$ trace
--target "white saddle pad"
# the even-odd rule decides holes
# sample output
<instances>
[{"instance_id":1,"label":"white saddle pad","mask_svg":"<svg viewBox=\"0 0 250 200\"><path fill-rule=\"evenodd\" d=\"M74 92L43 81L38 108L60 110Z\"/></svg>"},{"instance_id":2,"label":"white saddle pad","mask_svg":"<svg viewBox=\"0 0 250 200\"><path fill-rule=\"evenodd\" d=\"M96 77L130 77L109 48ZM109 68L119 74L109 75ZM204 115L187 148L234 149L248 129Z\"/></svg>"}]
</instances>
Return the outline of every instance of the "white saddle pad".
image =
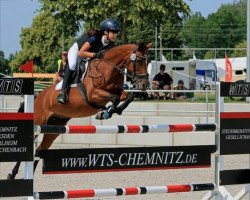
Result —
<instances>
[{"instance_id":1,"label":"white saddle pad","mask_svg":"<svg viewBox=\"0 0 250 200\"><path fill-rule=\"evenodd\" d=\"M63 82L63 80L62 80L56 85L55 90L61 90ZM87 71L88 65L88 61L85 65L85 72L82 74L81 81L83 80ZM70 87L77 87L77 84L71 84Z\"/></svg>"}]
</instances>

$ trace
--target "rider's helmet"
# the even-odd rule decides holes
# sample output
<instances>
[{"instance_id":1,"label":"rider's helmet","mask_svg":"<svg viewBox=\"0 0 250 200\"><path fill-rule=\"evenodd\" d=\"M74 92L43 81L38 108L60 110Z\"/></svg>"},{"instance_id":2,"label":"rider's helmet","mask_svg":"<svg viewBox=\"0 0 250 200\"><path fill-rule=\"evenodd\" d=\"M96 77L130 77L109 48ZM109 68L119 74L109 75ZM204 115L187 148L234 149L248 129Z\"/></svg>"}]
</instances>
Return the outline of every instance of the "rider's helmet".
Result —
<instances>
[{"instance_id":1,"label":"rider's helmet","mask_svg":"<svg viewBox=\"0 0 250 200\"><path fill-rule=\"evenodd\" d=\"M116 33L120 32L120 28L119 23L115 20L111 19L108 19L104 20L101 24L101 29L104 31L118 32Z\"/></svg>"}]
</instances>

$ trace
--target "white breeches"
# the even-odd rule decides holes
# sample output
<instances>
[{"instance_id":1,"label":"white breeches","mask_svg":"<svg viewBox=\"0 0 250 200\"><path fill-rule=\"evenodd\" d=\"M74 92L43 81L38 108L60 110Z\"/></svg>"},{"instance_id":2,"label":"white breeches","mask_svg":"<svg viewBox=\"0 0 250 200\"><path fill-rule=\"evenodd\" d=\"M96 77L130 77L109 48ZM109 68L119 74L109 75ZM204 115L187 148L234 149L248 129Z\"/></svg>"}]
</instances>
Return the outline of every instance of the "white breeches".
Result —
<instances>
[{"instance_id":1,"label":"white breeches","mask_svg":"<svg viewBox=\"0 0 250 200\"><path fill-rule=\"evenodd\" d=\"M70 70L71 70L75 71L77 66L78 58L78 54L79 50L78 49L78 45L76 41L70 49L69 48L68 55L68 61Z\"/></svg>"}]
</instances>

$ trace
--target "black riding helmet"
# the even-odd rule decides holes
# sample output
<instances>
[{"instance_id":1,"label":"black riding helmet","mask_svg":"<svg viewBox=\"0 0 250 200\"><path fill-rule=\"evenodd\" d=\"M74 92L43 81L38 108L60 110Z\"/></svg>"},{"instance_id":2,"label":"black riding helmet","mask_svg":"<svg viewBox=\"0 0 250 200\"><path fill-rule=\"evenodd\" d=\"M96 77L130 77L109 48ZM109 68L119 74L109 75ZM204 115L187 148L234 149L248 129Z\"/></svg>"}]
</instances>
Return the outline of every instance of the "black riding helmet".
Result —
<instances>
[{"instance_id":1,"label":"black riding helmet","mask_svg":"<svg viewBox=\"0 0 250 200\"><path fill-rule=\"evenodd\" d=\"M105 31L118 32L116 33L120 32L120 27L117 21L112 19L108 19L104 20L101 24L101 28L103 31L107 30Z\"/></svg>"}]
</instances>

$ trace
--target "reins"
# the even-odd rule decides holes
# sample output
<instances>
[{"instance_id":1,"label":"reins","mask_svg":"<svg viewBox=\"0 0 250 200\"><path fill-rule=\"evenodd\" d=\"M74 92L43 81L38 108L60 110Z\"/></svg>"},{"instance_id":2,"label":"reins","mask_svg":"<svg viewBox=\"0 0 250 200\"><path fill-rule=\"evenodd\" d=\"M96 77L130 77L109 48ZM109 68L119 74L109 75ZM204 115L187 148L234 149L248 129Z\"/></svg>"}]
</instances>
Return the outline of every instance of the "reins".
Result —
<instances>
[{"instance_id":1,"label":"reins","mask_svg":"<svg viewBox=\"0 0 250 200\"><path fill-rule=\"evenodd\" d=\"M118 66L113 64L113 63L106 59L102 59L103 61L107 63L112 67L116 69L127 77L128 77L132 80L134 81L134 79L131 75L127 73L119 67L119 64ZM120 65L123 66L123 64L125 67L126 69L127 67L127 65L125 65L123 63Z\"/></svg>"},{"instance_id":2,"label":"reins","mask_svg":"<svg viewBox=\"0 0 250 200\"><path fill-rule=\"evenodd\" d=\"M116 69L121 73L130 79L133 83L141 81L139 80L135 81L135 78L138 77L142 77L145 75L137 74L136 73L136 64L137 58L145 59L149 58L146 56L142 56L136 55L136 52L138 48L138 46L135 46L131 55L130 56L130 60L125 63L126 64L122 63L120 64L122 65L118 65L118 66L114 64L108 60L104 58L99 61L103 61L110 65L112 67ZM128 69L128 65L129 61L132 61L133 63L133 67L134 71L133 75L131 75L128 73L126 73L122 68L121 70L121 66L125 66L124 68ZM97 66L98 66L100 62L96 65Z\"/></svg>"},{"instance_id":3,"label":"reins","mask_svg":"<svg viewBox=\"0 0 250 200\"><path fill-rule=\"evenodd\" d=\"M94 63L94 68L95 66L97 70L98 68L98 66L101 62L102 61L106 63L113 68L117 70L122 74L130 79L132 83L137 83L143 80L140 79L143 78L144 78L148 76L148 74L136 74L136 67L138 58L145 59L146 61L148 57L146 56L142 56L136 55L136 50L137 52L138 47L136 44L130 56L130 58L129 60L118 65L113 64L112 62L104 58L100 59L95 65ZM132 75L131 76L128 72L127 74L124 69L128 69L129 63L130 62L134 63L133 64L133 69L134 71ZM101 75L98 77L93 77L90 75L88 75L92 78L99 78L104 75L100 72ZM139 79L137 79L138 77ZM123 66L125 67L122 67Z\"/></svg>"}]
</instances>

